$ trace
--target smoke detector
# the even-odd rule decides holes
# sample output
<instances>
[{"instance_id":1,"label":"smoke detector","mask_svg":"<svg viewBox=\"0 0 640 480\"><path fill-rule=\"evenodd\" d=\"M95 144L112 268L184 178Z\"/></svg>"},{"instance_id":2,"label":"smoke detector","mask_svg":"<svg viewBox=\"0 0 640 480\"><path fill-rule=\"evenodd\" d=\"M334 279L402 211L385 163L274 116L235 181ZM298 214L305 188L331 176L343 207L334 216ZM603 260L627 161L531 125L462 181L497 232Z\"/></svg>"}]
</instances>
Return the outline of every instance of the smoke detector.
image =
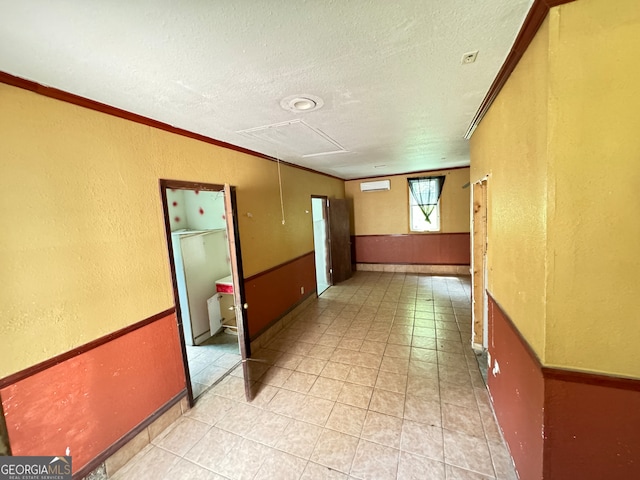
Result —
<instances>
[{"instance_id":1,"label":"smoke detector","mask_svg":"<svg viewBox=\"0 0 640 480\"><path fill-rule=\"evenodd\" d=\"M304 113L320 109L325 104L321 98L314 95L306 94L300 94L298 95L291 95L281 100L280 105L283 109L298 113Z\"/></svg>"}]
</instances>

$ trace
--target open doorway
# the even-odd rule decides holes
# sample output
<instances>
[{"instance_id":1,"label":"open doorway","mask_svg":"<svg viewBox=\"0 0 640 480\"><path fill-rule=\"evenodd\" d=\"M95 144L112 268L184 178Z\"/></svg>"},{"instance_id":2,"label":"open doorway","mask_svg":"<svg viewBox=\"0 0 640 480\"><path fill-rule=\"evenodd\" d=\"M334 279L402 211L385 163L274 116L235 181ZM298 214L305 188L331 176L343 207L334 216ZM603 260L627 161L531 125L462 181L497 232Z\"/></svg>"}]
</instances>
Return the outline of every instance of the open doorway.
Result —
<instances>
[{"instance_id":1,"label":"open doorway","mask_svg":"<svg viewBox=\"0 0 640 480\"><path fill-rule=\"evenodd\" d=\"M247 357L248 352L244 345L246 325L243 313L236 300L241 289L242 268L239 253L236 249L239 244L233 218L231 204L235 199L230 188L220 185L210 185L161 180L161 191L175 300L189 395L191 404L200 395L223 378Z\"/></svg>"},{"instance_id":2,"label":"open doorway","mask_svg":"<svg viewBox=\"0 0 640 480\"><path fill-rule=\"evenodd\" d=\"M330 267L331 263L330 254L330 242L328 216L327 201L327 197L316 196L312 196L312 210L315 262L316 273L317 295L321 295L331 284Z\"/></svg>"}]
</instances>

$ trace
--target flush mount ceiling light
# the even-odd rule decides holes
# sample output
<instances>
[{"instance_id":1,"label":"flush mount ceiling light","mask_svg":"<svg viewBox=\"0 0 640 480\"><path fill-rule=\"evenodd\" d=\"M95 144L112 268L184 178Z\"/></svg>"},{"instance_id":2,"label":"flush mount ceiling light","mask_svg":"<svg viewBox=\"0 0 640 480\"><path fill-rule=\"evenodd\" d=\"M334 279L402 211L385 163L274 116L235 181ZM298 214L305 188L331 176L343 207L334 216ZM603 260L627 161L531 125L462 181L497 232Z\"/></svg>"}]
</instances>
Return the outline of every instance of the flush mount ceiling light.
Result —
<instances>
[{"instance_id":1,"label":"flush mount ceiling light","mask_svg":"<svg viewBox=\"0 0 640 480\"><path fill-rule=\"evenodd\" d=\"M289 96L281 100L280 104L283 109L298 113L304 113L320 109L324 104L323 100L315 95L305 94L295 95Z\"/></svg>"}]
</instances>

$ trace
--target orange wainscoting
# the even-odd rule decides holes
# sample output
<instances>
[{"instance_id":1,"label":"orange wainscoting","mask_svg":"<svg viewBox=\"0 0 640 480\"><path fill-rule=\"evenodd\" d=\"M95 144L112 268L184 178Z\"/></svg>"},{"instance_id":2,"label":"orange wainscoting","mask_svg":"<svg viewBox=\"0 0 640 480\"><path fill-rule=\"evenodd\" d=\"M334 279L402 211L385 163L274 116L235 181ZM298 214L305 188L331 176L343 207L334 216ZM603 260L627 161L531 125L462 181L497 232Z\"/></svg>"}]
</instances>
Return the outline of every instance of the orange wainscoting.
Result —
<instances>
[{"instance_id":1,"label":"orange wainscoting","mask_svg":"<svg viewBox=\"0 0 640 480\"><path fill-rule=\"evenodd\" d=\"M111 334L106 342L85 350L82 346L75 350L79 353L56 363L42 370L36 368L11 376L11 383L4 382L0 393L13 455L64 455L68 452L72 456L74 473L85 466L185 389L185 379L175 314L172 309L168 314L153 317L153 321L135 329L127 328L123 335Z\"/></svg>"},{"instance_id":2,"label":"orange wainscoting","mask_svg":"<svg viewBox=\"0 0 640 480\"><path fill-rule=\"evenodd\" d=\"M470 265L470 233L441 233L439 234L410 234L388 235L361 235L352 237L352 256L354 263L391 264L444 265Z\"/></svg>"},{"instance_id":3,"label":"orange wainscoting","mask_svg":"<svg viewBox=\"0 0 640 480\"><path fill-rule=\"evenodd\" d=\"M290 261L248 278L244 280L246 300L248 305L247 316L249 335L252 340L259 335L273 322L285 314L316 290L315 265L314 252L310 252ZM301 294L301 287L305 289Z\"/></svg>"}]
</instances>

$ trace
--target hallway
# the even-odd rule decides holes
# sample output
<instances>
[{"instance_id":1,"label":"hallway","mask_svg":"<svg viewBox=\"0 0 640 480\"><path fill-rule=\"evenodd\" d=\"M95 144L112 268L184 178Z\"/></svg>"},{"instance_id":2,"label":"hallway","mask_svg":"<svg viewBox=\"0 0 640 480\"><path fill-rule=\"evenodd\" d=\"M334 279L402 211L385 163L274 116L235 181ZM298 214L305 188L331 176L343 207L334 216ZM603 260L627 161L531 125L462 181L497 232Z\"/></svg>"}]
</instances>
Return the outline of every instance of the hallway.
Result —
<instances>
[{"instance_id":1,"label":"hallway","mask_svg":"<svg viewBox=\"0 0 640 480\"><path fill-rule=\"evenodd\" d=\"M250 363L257 394L251 405L245 402L241 367L237 367L230 375L201 395L195 407L172 424L111 478L118 479L209 479L418 479L423 480L516 479L511 462L495 422L484 385L470 342L471 319L469 277L439 277L399 273L357 272L350 280L326 290L265 348L255 352Z\"/></svg>"}]
</instances>

